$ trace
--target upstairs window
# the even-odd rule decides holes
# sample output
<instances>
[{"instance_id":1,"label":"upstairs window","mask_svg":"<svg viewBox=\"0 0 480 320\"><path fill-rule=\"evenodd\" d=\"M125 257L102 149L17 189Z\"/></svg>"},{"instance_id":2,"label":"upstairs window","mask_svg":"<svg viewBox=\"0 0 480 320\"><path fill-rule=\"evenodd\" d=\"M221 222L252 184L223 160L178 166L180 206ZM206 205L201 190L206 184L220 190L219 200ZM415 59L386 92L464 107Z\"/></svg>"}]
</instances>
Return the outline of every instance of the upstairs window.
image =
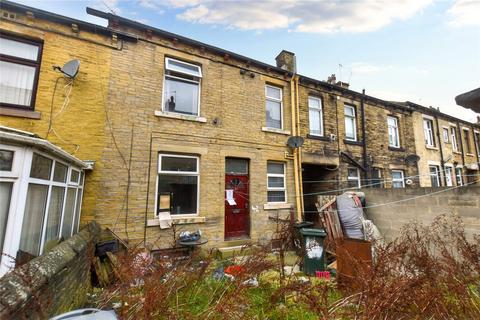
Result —
<instances>
[{"instance_id":1,"label":"upstairs window","mask_svg":"<svg viewBox=\"0 0 480 320\"><path fill-rule=\"evenodd\" d=\"M276 202L285 203L286 201L286 192L285 169L285 163L280 162L268 161L267 164L267 202L272 203Z\"/></svg>"},{"instance_id":2,"label":"upstairs window","mask_svg":"<svg viewBox=\"0 0 480 320\"><path fill-rule=\"evenodd\" d=\"M201 67L196 65L169 58L165 58L164 99L164 111L197 116L199 115L200 86L202 75Z\"/></svg>"},{"instance_id":3,"label":"upstairs window","mask_svg":"<svg viewBox=\"0 0 480 320\"><path fill-rule=\"evenodd\" d=\"M357 140L356 127L356 118L355 107L347 105L344 106L345 126L345 139L348 140L355 141Z\"/></svg>"},{"instance_id":4,"label":"upstairs window","mask_svg":"<svg viewBox=\"0 0 480 320\"><path fill-rule=\"evenodd\" d=\"M283 106L282 103L282 89L274 86L267 85L265 86L266 104L266 126L269 128L282 129Z\"/></svg>"},{"instance_id":5,"label":"upstairs window","mask_svg":"<svg viewBox=\"0 0 480 320\"><path fill-rule=\"evenodd\" d=\"M450 129L451 133L451 137L452 147L453 151L458 152L458 145L456 135L456 127L451 127Z\"/></svg>"},{"instance_id":6,"label":"upstairs window","mask_svg":"<svg viewBox=\"0 0 480 320\"><path fill-rule=\"evenodd\" d=\"M33 41L0 34L0 106L27 109L34 109L35 96L36 94L42 47L41 44Z\"/></svg>"},{"instance_id":7,"label":"upstairs window","mask_svg":"<svg viewBox=\"0 0 480 320\"><path fill-rule=\"evenodd\" d=\"M443 142L445 143L449 143L449 132L448 128L443 128Z\"/></svg>"},{"instance_id":8,"label":"upstairs window","mask_svg":"<svg viewBox=\"0 0 480 320\"><path fill-rule=\"evenodd\" d=\"M399 130L398 123L398 119L395 117L390 116L388 117L387 118L388 130L389 142L389 146L391 147L398 148L400 147Z\"/></svg>"},{"instance_id":9,"label":"upstairs window","mask_svg":"<svg viewBox=\"0 0 480 320\"><path fill-rule=\"evenodd\" d=\"M467 154L472 154L472 150L470 140L470 130L466 129L463 129L463 134L465 149L467 150L465 150Z\"/></svg>"},{"instance_id":10,"label":"upstairs window","mask_svg":"<svg viewBox=\"0 0 480 320\"><path fill-rule=\"evenodd\" d=\"M430 119L423 119L424 133L425 142L426 146L431 147L435 147L434 136L433 121Z\"/></svg>"},{"instance_id":11,"label":"upstairs window","mask_svg":"<svg viewBox=\"0 0 480 320\"><path fill-rule=\"evenodd\" d=\"M405 188L404 173L402 170L392 170L391 175L392 173L392 187L395 188Z\"/></svg>"},{"instance_id":12,"label":"upstairs window","mask_svg":"<svg viewBox=\"0 0 480 320\"><path fill-rule=\"evenodd\" d=\"M474 137L476 145L477 150L477 154L480 155L480 132L476 131L474 133Z\"/></svg>"},{"instance_id":13,"label":"upstairs window","mask_svg":"<svg viewBox=\"0 0 480 320\"><path fill-rule=\"evenodd\" d=\"M323 116L322 99L314 97L308 97L309 113L309 120L310 134L317 136L324 136L323 127Z\"/></svg>"}]
</instances>

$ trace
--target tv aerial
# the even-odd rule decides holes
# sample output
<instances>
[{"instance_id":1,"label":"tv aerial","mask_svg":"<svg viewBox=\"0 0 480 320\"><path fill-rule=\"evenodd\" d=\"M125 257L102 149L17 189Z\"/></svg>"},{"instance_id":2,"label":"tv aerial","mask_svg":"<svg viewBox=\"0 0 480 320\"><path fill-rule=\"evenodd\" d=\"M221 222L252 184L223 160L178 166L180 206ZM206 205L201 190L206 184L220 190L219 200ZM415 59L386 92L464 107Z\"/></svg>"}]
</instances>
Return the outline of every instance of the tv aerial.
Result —
<instances>
[{"instance_id":1,"label":"tv aerial","mask_svg":"<svg viewBox=\"0 0 480 320\"><path fill-rule=\"evenodd\" d=\"M80 64L80 61L77 59L75 59L65 63L63 67L55 66L53 66L53 69L59 71L69 78L74 79L78 73Z\"/></svg>"}]
</instances>

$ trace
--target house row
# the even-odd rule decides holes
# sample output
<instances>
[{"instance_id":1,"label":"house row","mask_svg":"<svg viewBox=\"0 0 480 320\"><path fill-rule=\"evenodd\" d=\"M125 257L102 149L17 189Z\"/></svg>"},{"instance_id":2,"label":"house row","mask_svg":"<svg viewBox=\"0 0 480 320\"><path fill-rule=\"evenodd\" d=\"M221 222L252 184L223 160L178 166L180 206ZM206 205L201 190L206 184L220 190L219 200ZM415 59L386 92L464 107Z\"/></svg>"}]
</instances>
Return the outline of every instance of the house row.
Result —
<instances>
[{"instance_id":1,"label":"house row","mask_svg":"<svg viewBox=\"0 0 480 320\"><path fill-rule=\"evenodd\" d=\"M86 12L109 21L105 27L2 0L0 14L0 247L3 253L2 273L12 265L12 257L22 260L39 255L77 231L79 226L93 220L110 229L130 243L149 243L158 248L172 245L172 228L161 230L159 216L171 216L177 230L202 230L210 246L223 247L241 244L245 241L267 241L274 235L276 218L294 214L297 219L313 219L316 196L365 187L383 188L454 187L473 184L479 179L480 126L414 103L385 101L348 88L348 84L336 80L333 74L326 82L297 74L295 53L283 50L276 58L276 64L272 65L121 17L89 8Z\"/></svg>"}]
</instances>

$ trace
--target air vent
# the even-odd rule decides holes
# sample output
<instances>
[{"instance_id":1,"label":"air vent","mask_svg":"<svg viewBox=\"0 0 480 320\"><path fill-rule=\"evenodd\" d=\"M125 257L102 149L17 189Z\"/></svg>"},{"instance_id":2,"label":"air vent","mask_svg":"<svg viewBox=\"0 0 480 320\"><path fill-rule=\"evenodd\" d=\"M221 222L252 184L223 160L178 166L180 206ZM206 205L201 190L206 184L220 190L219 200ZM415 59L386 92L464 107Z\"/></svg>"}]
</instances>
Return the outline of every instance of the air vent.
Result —
<instances>
[{"instance_id":1,"label":"air vent","mask_svg":"<svg viewBox=\"0 0 480 320\"><path fill-rule=\"evenodd\" d=\"M1 12L2 19L3 18L11 20L16 20L16 14L14 13L3 10Z\"/></svg>"}]
</instances>

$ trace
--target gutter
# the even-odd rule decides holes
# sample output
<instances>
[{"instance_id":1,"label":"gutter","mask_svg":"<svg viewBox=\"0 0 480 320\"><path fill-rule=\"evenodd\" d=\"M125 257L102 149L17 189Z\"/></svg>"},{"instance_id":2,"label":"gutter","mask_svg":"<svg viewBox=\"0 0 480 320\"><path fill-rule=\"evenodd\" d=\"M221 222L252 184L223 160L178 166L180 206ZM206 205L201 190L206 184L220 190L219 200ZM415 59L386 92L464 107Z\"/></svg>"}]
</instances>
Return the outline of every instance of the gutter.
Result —
<instances>
[{"instance_id":1,"label":"gutter","mask_svg":"<svg viewBox=\"0 0 480 320\"><path fill-rule=\"evenodd\" d=\"M0 0L0 7L5 10L9 10L13 11L27 14L28 12L32 13L34 18L38 18L50 21L69 26L76 24L82 30L88 31L97 34L102 34L110 36L113 34L117 35L118 37L122 39L131 41L136 42L138 38L136 36L91 23L57 14L39 9L8 1L4 0Z\"/></svg>"},{"instance_id":2,"label":"gutter","mask_svg":"<svg viewBox=\"0 0 480 320\"><path fill-rule=\"evenodd\" d=\"M78 166L83 169L87 169L89 166L83 161L70 154L59 147L44 139L38 138L31 136L25 136L17 134L6 132L0 131L0 140L3 143L7 142L35 147L49 152L54 154L62 159L74 164Z\"/></svg>"}]
</instances>

